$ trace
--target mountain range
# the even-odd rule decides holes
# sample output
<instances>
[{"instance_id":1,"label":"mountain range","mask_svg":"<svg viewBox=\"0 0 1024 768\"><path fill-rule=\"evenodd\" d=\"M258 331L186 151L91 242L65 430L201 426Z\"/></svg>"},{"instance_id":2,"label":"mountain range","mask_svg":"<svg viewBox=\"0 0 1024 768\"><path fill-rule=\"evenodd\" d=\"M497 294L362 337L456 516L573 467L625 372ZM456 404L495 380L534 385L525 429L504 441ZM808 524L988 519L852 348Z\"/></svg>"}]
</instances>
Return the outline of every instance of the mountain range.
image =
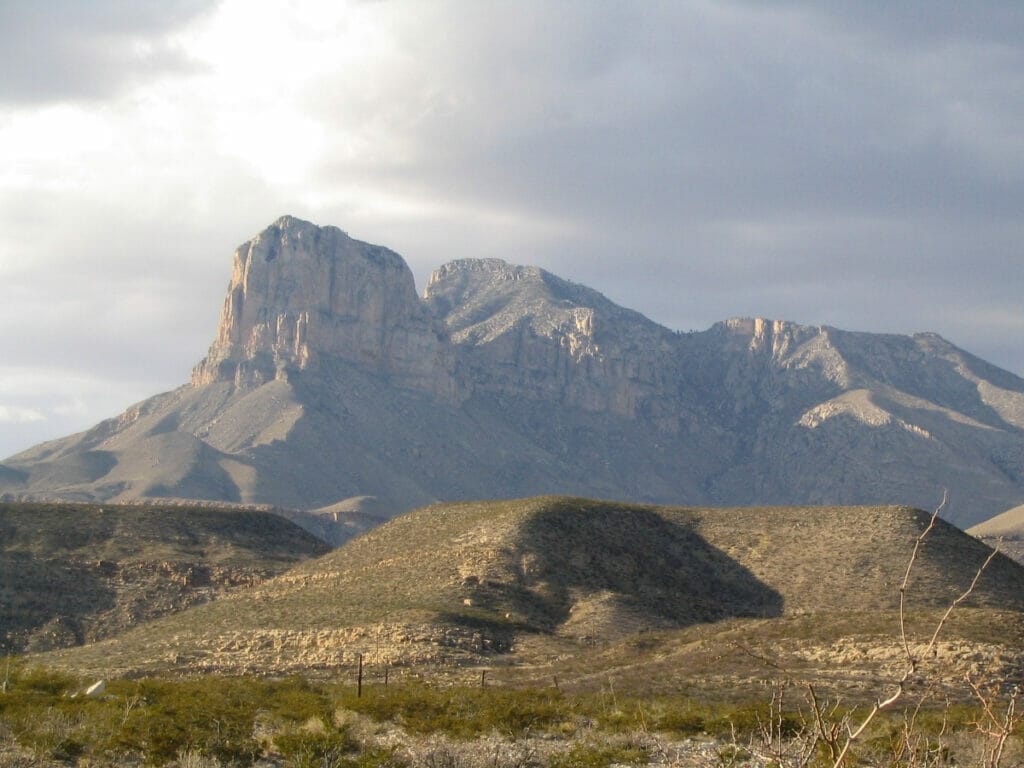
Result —
<instances>
[{"instance_id":1,"label":"mountain range","mask_svg":"<svg viewBox=\"0 0 1024 768\"><path fill-rule=\"evenodd\" d=\"M0 493L4 498L101 502L200 499L302 510L320 509L357 531L400 512L439 500L494 499L557 493L655 503L715 505L782 504L899 504L932 509L948 488L947 519L966 528L1024 502L1024 381L929 333L910 336L861 333L763 318L728 319L700 332L675 332L586 288L538 268L489 259L454 260L434 272L420 297L411 272L398 253L350 238L344 231L285 216L238 248L216 338L186 385L143 401L84 432L36 446L0 463Z\"/></svg>"}]
</instances>

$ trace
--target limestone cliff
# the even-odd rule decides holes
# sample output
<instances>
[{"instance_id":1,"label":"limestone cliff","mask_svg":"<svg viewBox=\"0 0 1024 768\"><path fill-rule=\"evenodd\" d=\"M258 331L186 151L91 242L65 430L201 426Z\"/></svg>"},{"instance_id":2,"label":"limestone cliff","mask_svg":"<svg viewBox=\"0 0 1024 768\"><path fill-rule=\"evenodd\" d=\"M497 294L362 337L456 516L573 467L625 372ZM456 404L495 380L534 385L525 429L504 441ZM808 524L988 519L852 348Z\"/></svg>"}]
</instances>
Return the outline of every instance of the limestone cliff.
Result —
<instances>
[{"instance_id":1,"label":"limestone cliff","mask_svg":"<svg viewBox=\"0 0 1024 768\"><path fill-rule=\"evenodd\" d=\"M206 358L196 366L191 380L195 387L222 380L253 386L286 377L293 371L315 368L326 354L358 364L368 370L394 377L401 385L441 394L453 392L447 350L431 317L417 297L412 273L400 256L385 248L356 241L336 227L319 227L286 215L237 249L217 335Z\"/></svg>"}]
</instances>

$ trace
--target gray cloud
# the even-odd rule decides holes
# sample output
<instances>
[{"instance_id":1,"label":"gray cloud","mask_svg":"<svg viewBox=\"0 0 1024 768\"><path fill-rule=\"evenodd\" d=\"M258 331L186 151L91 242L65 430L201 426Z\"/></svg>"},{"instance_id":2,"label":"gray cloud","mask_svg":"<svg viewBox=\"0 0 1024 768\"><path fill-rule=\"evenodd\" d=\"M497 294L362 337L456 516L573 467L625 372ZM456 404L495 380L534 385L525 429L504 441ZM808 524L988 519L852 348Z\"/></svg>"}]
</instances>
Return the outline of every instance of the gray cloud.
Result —
<instances>
[{"instance_id":1,"label":"gray cloud","mask_svg":"<svg viewBox=\"0 0 1024 768\"><path fill-rule=\"evenodd\" d=\"M128 85L162 73L188 71L196 66L168 39L168 35L208 12L220 0L46 0L5 0L0 6L0 68L5 74L0 80L0 102L33 103L81 99L94 100L110 96Z\"/></svg>"}]
</instances>

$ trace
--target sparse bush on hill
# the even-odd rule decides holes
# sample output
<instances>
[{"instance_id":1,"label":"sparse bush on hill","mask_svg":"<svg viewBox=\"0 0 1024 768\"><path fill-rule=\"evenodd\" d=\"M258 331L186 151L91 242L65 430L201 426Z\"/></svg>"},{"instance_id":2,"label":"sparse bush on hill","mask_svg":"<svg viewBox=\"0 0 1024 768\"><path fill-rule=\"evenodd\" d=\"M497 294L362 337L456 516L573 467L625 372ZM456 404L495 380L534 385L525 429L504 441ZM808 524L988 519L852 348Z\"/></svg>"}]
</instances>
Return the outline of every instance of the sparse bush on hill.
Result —
<instances>
[{"instance_id":1,"label":"sparse bush on hill","mask_svg":"<svg viewBox=\"0 0 1024 768\"><path fill-rule=\"evenodd\" d=\"M1024 714L1017 710L1019 690L1013 681L987 680L983 683L966 673L963 682L974 695L974 707L952 706L943 698L942 675L947 672L936 658L939 639L954 610L970 598L997 552L993 550L927 633L923 643L912 641L908 628L906 608L911 577L923 546L936 526L945 501L945 496L916 540L899 589L899 613L898 640L904 659L902 674L892 680L868 707L844 707L841 701L822 701L812 681L800 684L805 693L804 705L788 713L783 705L785 691L797 685L791 677L780 681L768 718L759 718L745 749L780 766L824 766L877 765L892 768L954 765L965 762L987 768L1000 768L1011 747L1011 738L1020 734ZM973 737L965 747L965 733Z\"/></svg>"}]
</instances>

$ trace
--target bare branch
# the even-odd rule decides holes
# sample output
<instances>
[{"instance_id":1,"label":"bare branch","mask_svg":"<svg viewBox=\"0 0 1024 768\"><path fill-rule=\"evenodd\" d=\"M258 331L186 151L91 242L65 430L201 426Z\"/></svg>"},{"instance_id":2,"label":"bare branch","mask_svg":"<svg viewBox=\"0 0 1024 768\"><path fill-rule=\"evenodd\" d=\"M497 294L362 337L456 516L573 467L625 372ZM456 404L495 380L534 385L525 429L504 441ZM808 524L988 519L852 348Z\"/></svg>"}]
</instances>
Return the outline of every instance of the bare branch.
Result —
<instances>
[{"instance_id":1,"label":"bare branch","mask_svg":"<svg viewBox=\"0 0 1024 768\"><path fill-rule=\"evenodd\" d=\"M948 490L944 488L942 499L933 512L928 524L917 538L910 558L908 562L904 577L899 589L899 622L901 641L908 660L912 667L916 667L916 660L911 653L906 631L905 612L906 595L911 573L921 548L926 538L934 528L941 512L948 500Z\"/></svg>"},{"instance_id":2,"label":"bare branch","mask_svg":"<svg viewBox=\"0 0 1024 768\"><path fill-rule=\"evenodd\" d=\"M918 660L911 651L906 629L906 596L911 574L925 540L935 527L940 513L948 500L948 493L944 490L942 500L931 516L928 524L917 538L899 590L899 614L900 638L907 660L907 666L902 676L895 684L895 688L888 698L877 700L871 709L855 728L848 725L846 740L833 762L833 768L840 768L847 756L852 745L864 732L880 712L894 705L905 694L908 682L917 670ZM925 648L926 652L934 651L940 634L954 609L968 599L975 589L981 576L997 554L997 550L993 550L976 572L970 584L961 595L952 601L938 622ZM1005 739L998 745L998 755L1001 756Z\"/></svg>"},{"instance_id":3,"label":"bare branch","mask_svg":"<svg viewBox=\"0 0 1024 768\"><path fill-rule=\"evenodd\" d=\"M943 627L955 608L968 598L973 592L981 576L998 553L998 549L993 549L977 571L969 587L949 605L945 613L936 627L926 649L930 652L936 643L939 635Z\"/></svg>"}]
</instances>

